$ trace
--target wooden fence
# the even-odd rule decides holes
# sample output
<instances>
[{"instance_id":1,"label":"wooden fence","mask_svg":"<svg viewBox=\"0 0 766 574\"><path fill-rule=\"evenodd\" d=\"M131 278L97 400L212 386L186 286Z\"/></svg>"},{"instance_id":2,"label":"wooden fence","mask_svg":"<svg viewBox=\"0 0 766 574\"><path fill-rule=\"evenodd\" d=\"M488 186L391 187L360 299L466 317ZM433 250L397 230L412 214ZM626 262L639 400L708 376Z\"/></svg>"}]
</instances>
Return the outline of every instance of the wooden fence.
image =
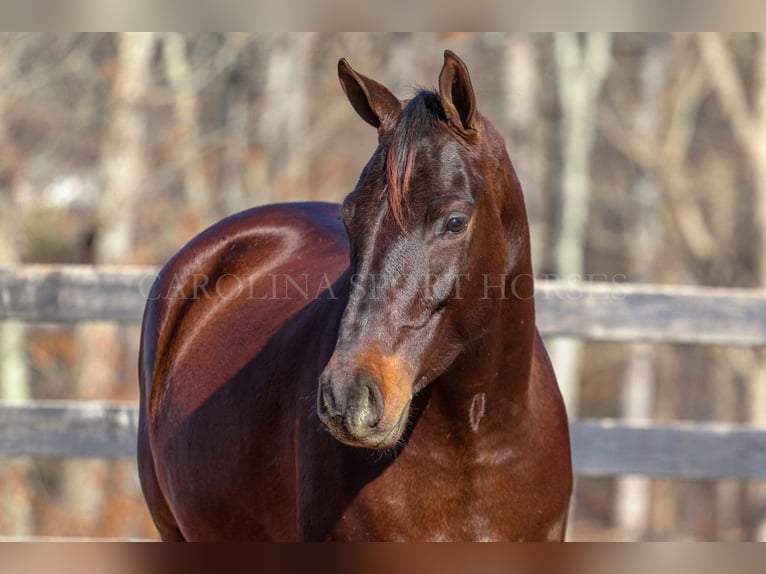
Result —
<instances>
[{"instance_id":1,"label":"wooden fence","mask_svg":"<svg viewBox=\"0 0 766 574\"><path fill-rule=\"evenodd\" d=\"M536 282L537 318L541 332L547 337L565 335L592 340L679 343L730 346L766 347L766 290L755 290L597 283ZM571 421L574 466L576 474L596 476L638 475L704 479L735 478L766 479L766 430L735 424L675 422L663 424L602 419ZM34 322L114 321L124 323L138 323L156 269L34 265L0 269L0 320L13 319ZM21 405L0 405L0 455L11 456L28 455L62 457L134 457L137 422L136 405L69 401L53 402L37 401Z\"/></svg>"}]
</instances>

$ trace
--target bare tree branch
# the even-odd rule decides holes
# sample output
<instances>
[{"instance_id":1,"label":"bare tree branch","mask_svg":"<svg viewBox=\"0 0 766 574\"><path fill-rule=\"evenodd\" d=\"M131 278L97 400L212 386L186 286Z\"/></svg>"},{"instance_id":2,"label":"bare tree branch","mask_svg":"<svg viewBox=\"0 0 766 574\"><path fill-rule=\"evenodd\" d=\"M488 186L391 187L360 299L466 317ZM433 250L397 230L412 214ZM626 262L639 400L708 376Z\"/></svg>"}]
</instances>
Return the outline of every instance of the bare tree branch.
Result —
<instances>
[{"instance_id":1,"label":"bare tree branch","mask_svg":"<svg viewBox=\"0 0 766 574\"><path fill-rule=\"evenodd\" d=\"M668 126L661 138L648 138L635 126L630 126L628 121L619 117L613 108L606 108L600 117L600 128L612 146L632 162L661 180L667 191L668 206L684 243L697 259L708 260L718 251L717 242L705 220L700 206L692 191L689 179L685 172L685 167L695 132L699 110L709 89L702 66L696 65L689 74L678 81Z\"/></svg>"},{"instance_id":2,"label":"bare tree branch","mask_svg":"<svg viewBox=\"0 0 766 574\"><path fill-rule=\"evenodd\" d=\"M697 36L700 53L708 71L708 76L718 94L721 104L731 121L735 135L742 146L750 152L755 136L753 124L753 116L748 107L742 79L737 72L737 68L730 51L719 33L702 33Z\"/></svg>"}]
</instances>

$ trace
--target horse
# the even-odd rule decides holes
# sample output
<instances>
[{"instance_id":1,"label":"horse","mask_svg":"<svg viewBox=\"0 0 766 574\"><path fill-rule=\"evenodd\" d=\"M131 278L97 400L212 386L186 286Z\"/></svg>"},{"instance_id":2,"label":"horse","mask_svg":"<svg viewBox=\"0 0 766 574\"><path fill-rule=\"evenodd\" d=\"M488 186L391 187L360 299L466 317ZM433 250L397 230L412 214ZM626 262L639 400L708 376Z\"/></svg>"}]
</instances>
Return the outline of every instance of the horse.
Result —
<instances>
[{"instance_id":1,"label":"horse","mask_svg":"<svg viewBox=\"0 0 766 574\"><path fill-rule=\"evenodd\" d=\"M199 234L165 264L148 294L142 326L139 365L140 406L138 461L141 485L151 516L163 540L376 541L422 540L426 541L563 540L573 484L567 417L552 366L535 325L534 292L527 219L521 187L500 134L478 110L467 66L452 52L446 51L436 91L421 90L402 102L386 87L354 70L344 58L337 65L341 85L355 112L378 132L378 144L354 188L341 205L316 202L260 206L228 217Z\"/></svg>"}]
</instances>

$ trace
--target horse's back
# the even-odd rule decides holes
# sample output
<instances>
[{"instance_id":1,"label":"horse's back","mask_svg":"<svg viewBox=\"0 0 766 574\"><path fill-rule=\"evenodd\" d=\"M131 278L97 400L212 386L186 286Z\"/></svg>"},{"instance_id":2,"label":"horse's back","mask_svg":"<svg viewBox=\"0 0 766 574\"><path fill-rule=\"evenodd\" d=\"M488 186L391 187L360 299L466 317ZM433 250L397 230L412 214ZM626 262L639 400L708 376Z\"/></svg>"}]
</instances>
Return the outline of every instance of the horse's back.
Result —
<instances>
[{"instance_id":1,"label":"horse's back","mask_svg":"<svg viewBox=\"0 0 766 574\"><path fill-rule=\"evenodd\" d=\"M299 390L300 367L290 363L291 345L299 345L307 311L347 266L347 239L337 216L338 205L308 203L270 206L252 209L222 220L192 240L162 269L151 291L144 318L140 372L142 429L139 440L140 471L145 490L155 490L160 516L172 514L178 522L185 522L182 515L206 517L208 524L228 493L262 487L246 483L266 471L278 480L273 489L263 488L258 496L275 501L291 496L284 488L292 471L290 436ZM232 516L250 537L268 538L287 529L289 520L277 525L263 523L260 516ZM211 537L214 533L179 523L185 537ZM193 505L174 505L174 500L194 501ZM256 460L262 469L242 468ZM274 436L265 440L254 435L268 432ZM257 507L258 500L251 500L249 506ZM187 473L194 473L195 481L189 480Z\"/></svg>"}]
</instances>

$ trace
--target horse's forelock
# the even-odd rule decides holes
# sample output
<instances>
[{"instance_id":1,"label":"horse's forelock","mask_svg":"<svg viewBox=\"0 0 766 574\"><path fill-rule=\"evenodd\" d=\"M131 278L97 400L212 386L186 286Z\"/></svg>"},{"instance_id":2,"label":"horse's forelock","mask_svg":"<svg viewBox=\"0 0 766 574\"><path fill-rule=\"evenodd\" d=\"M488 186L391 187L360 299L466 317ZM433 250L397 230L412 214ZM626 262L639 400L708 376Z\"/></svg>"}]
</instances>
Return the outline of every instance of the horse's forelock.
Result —
<instances>
[{"instance_id":1,"label":"horse's forelock","mask_svg":"<svg viewBox=\"0 0 766 574\"><path fill-rule=\"evenodd\" d=\"M387 186L390 206L394 218L400 228L404 230L404 221L408 206L408 193L416 151L415 140L429 133L444 116L437 94L430 91L422 90L406 105L391 136L391 142L387 152L386 163Z\"/></svg>"}]
</instances>

